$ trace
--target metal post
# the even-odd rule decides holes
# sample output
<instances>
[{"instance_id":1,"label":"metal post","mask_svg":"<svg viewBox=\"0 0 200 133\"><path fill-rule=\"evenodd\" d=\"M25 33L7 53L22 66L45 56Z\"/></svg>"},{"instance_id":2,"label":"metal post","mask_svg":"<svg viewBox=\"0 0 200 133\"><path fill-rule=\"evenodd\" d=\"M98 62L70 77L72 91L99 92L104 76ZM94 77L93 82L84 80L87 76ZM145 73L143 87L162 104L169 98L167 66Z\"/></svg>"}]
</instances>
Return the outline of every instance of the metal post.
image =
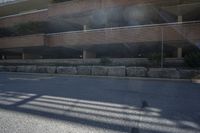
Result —
<instances>
[{"instance_id":1,"label":"metal post","mask_svg":"<svg viewBox=\"0 0 200 133\"><path fill-rule=\"evenodd\" d=\"M161 49L161 68L163 68L164 64L164 37L163 28L161 28L162 36Z\"/></svg>"}]
</instances>

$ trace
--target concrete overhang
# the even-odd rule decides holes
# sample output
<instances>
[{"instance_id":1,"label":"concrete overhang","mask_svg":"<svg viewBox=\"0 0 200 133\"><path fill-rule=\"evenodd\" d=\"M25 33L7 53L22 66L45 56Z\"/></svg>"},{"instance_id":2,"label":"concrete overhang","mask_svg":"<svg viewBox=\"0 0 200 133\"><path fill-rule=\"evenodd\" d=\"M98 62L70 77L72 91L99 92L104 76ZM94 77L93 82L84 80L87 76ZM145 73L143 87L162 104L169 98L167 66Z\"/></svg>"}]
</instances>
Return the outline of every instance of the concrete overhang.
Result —
<instances>
[{"instance_id":1,"label":"concrete overhang","mask_svg":"<svg viewBox=\"0 0 200 133\"><path fill-rule=\"evenodd\" d=\"M43 21L47 21L48 18L47 9L42 9L44 10L29 11L31 12L22 13L14 15L7 16L3 17L0 17L0 27L9 27L13 26L17 24L29 22L31 21L32 22Z\"/></svg>"},{"instance_id":2,"label":"concrete overhang","mask_svg":"<svg viewBox=\"0 0 200 133\"><path fill-rule=\"evenodd\" d=\"M177 6L178 5L174 6L167 6L161 7L162 9L170 13L178 16L179 15L185 15L195 10L196 11L197 9L200 13L200 2L196 3L198 2L195 3L181 4Z\"/></svg>"},{"instance_id":3,"label":"concrete overhang","mask_svg":"<svg viewBox=\"0 0 200 133\"><path fill-rule=\"evenodd\" d=\"M49 17L55 17L65 15L63 16L68 16L73 15L78 13L89 12L96 10L98 10L108 8L118 7L125 6L136 5L141 4L139 5L150 4L154 4L160 6L165 5L175 5L179 4L179 0L168 1L160 0L74 0L72 1L64 2L50 5L48 9L49 9L48 11Z\"/></svg>"},{"instance_id":4,"label":"concrete overhang","mask_svg":"<svg viewBox=\"0 0 200 133\"><path fill-rule=\"evenodd\" d=\"M160 7L164 10L171 13L176 14L177 14L177 5L181 3L180 2L179 0L168 1L158 0L107 0L75 0L71 1L54 4L49 5L47 9L38 10L34 9L31 11L8 16L0 17L0 27L7 27L12 26L16 24L25 23L31 21L51 21L51 20L67 22L81 25L88 24L90 20L91 14L93 12L100 10L108 9L118 7L122 7L134 5L154 5ZM199 3L195 0L187 0L189 1L185 2L179 6L182 13L183 12L189 12L189 10L199 7ZM36 5L40 2L37 0ZM47 4L49 0L45 0ZM30 0L31 4L32 0Z\"/></svg>"},{"instance_id":5,"label":"concrete overhang","mask_svg":"<svg viewBox=\"0 0 200 133\"><path fill-rule=\"evenodd\" d=\"M45 35L43 34L37 34L33 35L19 36L14 37L10 37L0 38L0 49L18 48L34 47L36 47L40 46L40 47L45 45Z\"/></svg>"},{"instance_id":6,"label":"concrete overhang","mask_svg":"<svg viewBox=\"0 0 200 133\"><path fill-rule=\"evenodd\" d=\"M143 22L149 23L149 21L158 21L157 24L162 19L167 22L176 22L177 20L176 16L182 14L186 15L184 17L188 18L188 16L195 18L198 14L198 12L193 11L200 6L198 1L194 0L189 0L182 2L177 0L169 1L157 0L153 0L149 1L145 0L140 1L136 0L117 0L113 3L112 0L100 0L94 1L86 0L82 1L78 0L76 1L71 1L62 3L54 4L50 6L48 11L49 17L49 21L60 24L67 24L72 25L72 24L81 26L86 25L90 28L90 26L94 24L103 23L102 21L108 21L114 19L123 20L123 19L132 25L133 21L141 20ZM161 14L162 11L166 13ZM189 19L188 19L187 21L193 21ZM170 21L167 20L170 19Z\"/></svg>"},{"instance_id":7,"label":"concrete overhang","mask_svg":"<svg viewBox=\"0 0 200 133\"><path fill-rule=\"evenodd\" d=\"M68 48L77 47L82 47L99 45L120 44L129 44L144 43L161 42L162 40L165 42L185 42L194 43L199 42L200 38L200 23L198 22L192 22L188 23L184 23L180 24L176 23L164 24L149 25L137 26L132 26L117 28L110 28L91 30L82 31L70 32L57 33L49 34L47 36L47 42L48 46L53 47L70 47Z\"/></svg>"},{"instance_id":8,"label":"concrete overhang","mask_svg":"<svg viewBox=\"0 0 200 133\"><path fill-rule=\"evenodd\" d=\"M116 44L127 44L131 45L140 44L149 44L149 45L160 42L170 43L171 41L175 46L175 41L179 45L183 42L192 43L196 44L200 42L200 22L189 22L180 24L176 23L165 24L153 25L133 26L123 27L109 28L92 30L67 32L48 34L47 35L41 34L22 36L12 37L0 38L0 49L18 48L37 47L45 46L50 47L58 47L75 48L73 49L79 48L94 47L98 45L105 46Z\"/></svg>"},{"instance_id":9,"label":"concrete overhang","mask_svg":"<svg viewBox=\"0 0 200 133\"><path fill-rule=\"evenodd\" d=\"M33 10L39 10L47 8L49 3L52 1L50 0L15 0L15 1L4 3L2 4L1 2L0 7L0 17L5 16L16 14Z\"/></svg>"}]
</instances>

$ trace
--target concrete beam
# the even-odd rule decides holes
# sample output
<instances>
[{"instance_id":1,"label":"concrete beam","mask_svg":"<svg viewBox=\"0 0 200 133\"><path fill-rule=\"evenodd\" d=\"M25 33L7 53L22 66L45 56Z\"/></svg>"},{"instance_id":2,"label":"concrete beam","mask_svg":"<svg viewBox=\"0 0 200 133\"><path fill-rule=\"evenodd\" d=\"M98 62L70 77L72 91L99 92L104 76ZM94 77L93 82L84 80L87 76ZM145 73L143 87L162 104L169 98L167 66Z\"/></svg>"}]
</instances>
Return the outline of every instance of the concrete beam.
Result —
<instances>
[{"instance_id":1,"label":"concrete beam","mask_svg":"<svg viewBox=\"0 0 200 133\"><path fill-rule=\"evenodd\" d=\"M40 46L44 46L44 35L42 34L37 34L33 35L19 36L14 37L10 37L0 38L0 49L18 48L34 47Z\"/></svg>"},{"instance_id":2,"label":"concrete beam","mask_svg":"<svg viewBox=\"0 0 200 133\"><path fill-rule=\"evenodd\" d=\"M46 35L42 34L29 35L25 36L10 37L0 38L0 49L19 48L33 47L44 46L46 45L50 47L63 47L74 48L78 47L82 49L86 49L86 46L104 45L115 44L125 44L123 43L131 44L142 43L159 42L162 40L161 33L163 29L164 35L163 41L167 42L184 41L188 40L191 42L195 42L196 40L200 40L200 23L188 23L176 24L172 24L153 25L137 26L132 26L117 28L111 28L91 30L81 31L68 32L49 34Z\"/></svg>"},{"instance_id":3,"label":"concrete beam","mask_svg":"<svg viewBox=\"0 0 200 133\"><path fill-rule=\"evenodd\" d=\"M60 16L65 15L70 15L78 13L90 12L96 10L108 8L113 8L121 6L126 6L142 4L143 5L148 4L163 5L167 6L168 5L175 5L179 4L179 1L177 0L170 1L158 0L115 0L113 3L113 0L97 0L93 1L89 0L83 0L85 1L80 1L64 2L56 4L49 6L48 11L50 13L48 13L50 17ZM78 6L80 8L77 8L77 4Z\"/></svg>"},{"instance_id":4,"label":"concrete beam","mask_svg":"<svg viewBox=\"0 0 200 133\"><path fill-rule=\"evenodd\" d=\"M13 15L6 16L4 17L0 17L0 25L1 29L3 27L10 27L15 25L18 24L29 22L47 21L48 18L47 9L42 9L44 10L39 10L25 13L21 13Z\"/></svg>"},{"instance_id":5,"label":"concrete beam","mask_svg":"<svg viewBox=\"0 0 200 133\"><path fill-rule=\"evenodd\" d=\"M144 43L157 42L161 42L162 38L162 31L163 29L164 36L163 41L167 42L171 42L180 41L184 42L187 40L191 41L200 39L200 23L184 23L180 24L176 23L171 23L173 24L154 25L136 26L132 26L117 28L109 28L92 30L82 31L66 32L62 33L50 34L47 35L47 44L51 47L57 47L57 46L73 48L71 47L80 47L84 48L86 46L103 45L103 44L107 45L112 44L122 44L126 43L129 44Z\"/></svg>"}]
</instances>

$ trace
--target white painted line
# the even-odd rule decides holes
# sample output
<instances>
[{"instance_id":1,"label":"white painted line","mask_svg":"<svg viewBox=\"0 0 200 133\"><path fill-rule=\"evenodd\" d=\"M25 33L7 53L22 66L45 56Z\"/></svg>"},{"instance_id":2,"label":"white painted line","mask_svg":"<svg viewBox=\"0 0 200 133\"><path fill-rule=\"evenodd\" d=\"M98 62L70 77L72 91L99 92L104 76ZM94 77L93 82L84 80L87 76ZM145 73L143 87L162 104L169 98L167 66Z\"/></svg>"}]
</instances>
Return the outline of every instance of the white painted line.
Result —
<instances>
[{"instance_id":1,"label":"white painted line","mask_svg":"<svg viewBox=\"0 0 200 133\"><path fill-rule=\"evenodd\" d=\"M24 80L37 81L41 80L52 79L54 77L37 77L39 78L35 77L37 78L7 78L10 80Z\"/></svg>"}]
</instances>

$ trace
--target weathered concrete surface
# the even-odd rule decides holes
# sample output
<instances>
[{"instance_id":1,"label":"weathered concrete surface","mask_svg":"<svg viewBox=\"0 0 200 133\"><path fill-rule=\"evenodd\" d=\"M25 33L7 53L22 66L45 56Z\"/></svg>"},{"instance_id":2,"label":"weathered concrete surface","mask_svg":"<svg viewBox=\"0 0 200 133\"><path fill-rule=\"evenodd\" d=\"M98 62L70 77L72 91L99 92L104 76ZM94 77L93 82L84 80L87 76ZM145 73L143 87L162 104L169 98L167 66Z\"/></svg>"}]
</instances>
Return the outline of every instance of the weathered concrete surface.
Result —
<instances>
[{"instance_id":1,"label":"weathered concrete surface","mask_svg":"<svg viewBox=\"0 0 200 133\"><path fill-rule=\"evenodd\" d=\"M5 72L5 66L0 66L0 72Z\"/></svg>"},{"instance_id":2,"label":"weathered concrete surface","mask_svg":"<svg viewBox=\"0 0 200 133\"><path fill-rule=\"evenodd\" d=\"M139 133L200 133L200 95L200 84L195 84L191 82L180 81L150 80L117 79L107 78L59 76L53 75L49 76L40 74L32 74L0 73L0 133ZM145 100L147 104L146 108L141 108Z\"/></svg>"},{"instance_id":3,"label":"weathered concrete surface","mask_svg":"<svg viewBox=\"0 0 200 133\"><path fill-rule=\"evenodd\" d=\"M100 61L101 59L96 58L94 59L28 59L22 60L22 59L4 60L0 60L0 65L2 65L7 64L11 66L14 65L22 65L20 64L27 65L41 65L46 66L54 64L54 65L58 66L61 64L63 64L67 66L80 65L88 65L86 66L95 65L100 65ZM151 66L151 64L152 64L148 58L114 58L110 58L111 64L109 65L116 66ZM180 66L184 63L183 59L171 58L167 58L169 59L165 59L165 64L168 64L168 66Z\"/></svg>"},{"instance_id":4,"label":"weathered concrete surface","mask_svg":"<svg viewBox=\"0 0 200 133\"><path fill-rule=\"evenodd\" d=\"M0 72L18 72L37 73L48 73L52 74L56 73L74 75L85 75L104 76L114 76L125 77L123 76L132 77L143 77L160 78L179 79L190 79L195 77L200 74L200 70L196 69L180 69L178 70L174 68L155 68L135 67L115 66L82 66L66 67L62 66L58 67L54 66L38 66L34 65L32 66L28 65L30 66L0 66Z\"/></svg>"},{"instance_id":5,"label":"weathered concrete surface","mask_svg":"<svg viewBox=\"0 0 200 133\"><path fill-rule=\"evenodd\" d=\"M90 66L77 66L77 74L80 75L91 75L92 69L92 67Z\"/></svg>"},{"instance_id":6,"label":"weathered concrete surface","mask_svg":"<svg viewBox=\"0 0 200 133\"><path fill-rule=\"evenodd\" d=\"M37 73L48 73L52 74L56 73L56 67L52 66L37 66L37 71L36 69Z\"/></svg>"},{"instance_id":7,"label":"weathered concrete surface","mask_svg":"<svg viewBox=\"0 0 200 133\"><path fill-rule=\"evenodd\" d=\"M7 66L3 68L6 70L4 71L12 72L16 72L17 68L16 66Z\"/></svg>"},{"instance_id":8,"label":"weathered concrete surface","mask_svg":"<svg viewBox=\"0 0 200 133\"><path fill-rule=\"evenodd\" d=\"M199 74L200 74L200 70L193 70L185 69L182 69L178 70L180 74L180 78L193 78Z\"/></svg>"},{"instance_id":9,"label":"weathered concrete surface","mask_svg":"<svg viewBox=\"0 0 200 133\"><path fill-rule=\"evenodd\" d=\"M77 70L76 67L57 67L57 73L62 74L75 75L77 74Z\"/></svg>"},{"instance_id":10,"label":"weathered concrete surface","mask_svg":"<svg viewBox=\"0 0 200 133\"><path fill-rule=\"evenodd\" d=\"M126 68L127 74L127 76L130 77L146 77L147 75L147 68L143 67L128 67Z\"/></svg>"},{"instance_id":11,"label":"weathered concrete surface","mask_svg":"<svg viewBox=\"0 0 200 133\"><path fill-rule=\"evenodd\" d=\"M57 70L56 72L57 68L53 66L47 66L47 73L51 73L52 74L57 72Z\"/></svg>"},{"instance_id":12,"label":"weathered concrete surface","mask_svg":"<svg viewBox=\"0 0 200 133\"><path fill-rule=\"evenodd\" d=\"M176 78L176 79L180 78L180 75L178 71L174 68L150 68L148 72L148 76L154 78Z\"/></svg>"},{"instance_id":13,"label":"weathered concrete surface","mask_svg":"<svg viewBox=\"0 0 200 133\"><path fill-rule=\"evenodd\" d=\"M37 71L36 69L37 73L47 73L47 66L37 66Z\"/></svg>"},{"instance_id":14,"label":"weathered concrete surface","mask_svg":"<svg viewBox=\"0 0 200 133\"><path fill-rule=\"evenodd\" d=\"M108 67L108 76L117 76L122 77L126 76L126 70L125 66L121 66L117 67L113 66L114 67Z\"/></svg>"},{"instance_id":15,"label":"weathered concrete surface","mask_svg":"<svg viewBox=\"0 0 200 133\"><path fill-rule=\"evenodd\" d=\"M35 66L17 66L17 70L15 71L19 72L23 72L32 73L36 73L37 71L37 67Z\"/></svg>"},{"instance_id":16,"label":"weathered concrete surface","mask_svg":"<svg viewBox=\"0 0 200 133\"><path fill-rule=\"evenodd\" d=\"M25 72L25 66L17 66L17 72ZM27 66L26 65L26 67L27 67Z\"/></svg>"},{"instance_id":17,"label":"weathered concrete surface","mask_svg":"<svg viewBox=\"0 0 200 133\"><path fill-rule=\"evenodd\" d=\"M38 66L25 66L25 72L34 73L36 73L37 67Z\"/></svg>"},{"instance_id":18,"label":"weathered concrete surface","mask_svg":"<svg viewBox=\"0 0 200 133\"><path fill-rule=\"evenodd\" d=\"M92 69L92 75L99 76L107 76L108 72L108 68L104 66L93 66Z\"/></svg>"},{"instance_id":19,"label":"weathered concrete surface","mask_svg":"<svg viewBox=\"0 0 200 133\"><path fill-rule=\"evenodd\" d=\"M44 46L44 35L42 34L35 34L33 35L18 36L12 37L6 37L0 38L0 49L11 48L16 48L27 47L31 47Z\"/></svg>"}]
</instances>

